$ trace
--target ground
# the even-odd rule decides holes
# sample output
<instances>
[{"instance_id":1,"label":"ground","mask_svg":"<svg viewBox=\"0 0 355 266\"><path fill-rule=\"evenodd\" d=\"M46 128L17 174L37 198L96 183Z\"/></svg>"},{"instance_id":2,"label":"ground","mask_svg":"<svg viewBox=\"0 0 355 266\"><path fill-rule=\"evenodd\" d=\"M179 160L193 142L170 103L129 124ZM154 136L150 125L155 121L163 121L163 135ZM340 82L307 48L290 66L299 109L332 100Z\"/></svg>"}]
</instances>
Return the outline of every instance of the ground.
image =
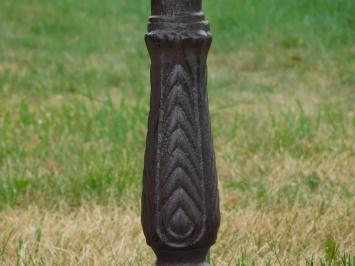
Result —
<instances>
[{"instance_id":1,"label":"ground","mask_svg":"<svg viewBox=\"0 0 355 266\"><path fill-rule=\"evenodd\" d=\"M145 243L140 224L140 199L144 149L149 101L149 60L143 38L149 13L150 0L89 0L85 1L3 0L0 4L0 265L151 265L155 258ZM209 96L221 198L222 220L218 241L211 251L212 265L298 265L314 265L348 261L355 266L355 107L355 31L355 3L350 0L226 0L220 1L204 0L204 9L211 24L214 40L209 57Z\"/></svg>"}]
</instances>

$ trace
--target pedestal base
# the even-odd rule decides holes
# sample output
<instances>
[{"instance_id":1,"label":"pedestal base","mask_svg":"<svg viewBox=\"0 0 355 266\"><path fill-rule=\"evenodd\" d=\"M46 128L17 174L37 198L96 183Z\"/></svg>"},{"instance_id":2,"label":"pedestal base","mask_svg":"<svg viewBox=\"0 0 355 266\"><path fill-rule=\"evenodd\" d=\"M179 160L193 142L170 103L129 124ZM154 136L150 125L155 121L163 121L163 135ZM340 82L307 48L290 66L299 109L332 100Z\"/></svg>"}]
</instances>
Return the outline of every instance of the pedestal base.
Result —
<instances>
[{"instance_id":1,"label":"pedestal base","mask_svg":"<svg viewBox=\"0 0 355 266\"><path fill-rule=\"evenodd\" d=\"M177 250L169 251L160 251L156 254L158 259L156 263L156 266L211 266L205 260L207 254L207 250L202 250L192 249L194 250L175 251Z\"/></svg>"},{"instance_id":2,"label":"pedestal base","mask_svg":"<svg viewBox=\"0 0 355 266\"><path fill-rule=\"evenodd\" d=\"M159 264L157 263L153 266L210 266L210 264L206 262L203 262L199 263L181 263L169 264L163 263Z\"/></svg>"}]
</instances>

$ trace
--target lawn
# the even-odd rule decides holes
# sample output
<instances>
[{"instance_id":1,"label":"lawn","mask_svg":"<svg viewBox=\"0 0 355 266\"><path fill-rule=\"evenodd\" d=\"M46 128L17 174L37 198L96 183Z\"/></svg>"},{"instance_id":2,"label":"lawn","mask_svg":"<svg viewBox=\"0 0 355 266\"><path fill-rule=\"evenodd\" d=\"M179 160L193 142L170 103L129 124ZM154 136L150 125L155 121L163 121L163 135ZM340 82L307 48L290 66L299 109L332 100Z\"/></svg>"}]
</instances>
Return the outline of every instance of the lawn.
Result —
<instances>
[{"instance_id":1,"label":"lawn","mask_svg":"<svg viewBox=\"0 0 355 266\"><path fill-rule=\"evenodd\" d=\"M150 90L149 75L149 59L143 38L150 10L150 0L59 0L1 0L0 5L0 265L152 265L155 257L145 243L140 224L140 195ZM217 243L211 250L212 265L307 265L328 265L347 260L349 265L355 265L355 4L353 0L204 0L204 10L211 24L214 40L209 56L209 96L221 200L222 221Z\"/></svg>"}]
</instances>

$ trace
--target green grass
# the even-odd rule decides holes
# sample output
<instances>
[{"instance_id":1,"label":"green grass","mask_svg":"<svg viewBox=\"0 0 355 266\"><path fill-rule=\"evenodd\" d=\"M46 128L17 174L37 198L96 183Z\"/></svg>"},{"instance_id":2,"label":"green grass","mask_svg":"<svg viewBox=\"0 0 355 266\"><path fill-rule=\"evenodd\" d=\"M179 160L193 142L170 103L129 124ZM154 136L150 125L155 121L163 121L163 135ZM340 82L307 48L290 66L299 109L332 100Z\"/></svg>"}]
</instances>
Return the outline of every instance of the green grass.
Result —
<instances>
[{"instance_id":1,"label":"green grass","mask_svg":"<svg viewBox=\"0 0 355 266\"><path fill-rule=\"evenodd\" d=\"M0 4L0 211L23 210L34 205L43 210L60 210L73 211L87 204L139 206L149 99L149 61L143 37L146 30L150 1L136 0L89 0L85 1L3 0ZM209 58L209 91L212 123L224 211L228 212L252 210L277 214L293 210L300 214L311 205L320 216L338 206L344 207L344 218L353 209L355 189L353 179L355 175L354 133L355 125L355 51L355 3L350 0L259 0L204 0L204 7L214 38ZM341 252L355 252L354 246L345 241L334 249L333 236L321 235L316 240L323 243L324 258L309 260L309 264L333 261L342 261ZM229 256L234 263L243 265L243 257L232 256L222 242L216 251L212 250L211 259ZM295 258L306 249L288 249L276 245L278 251ZM355 231L354 224L349 224L350 235Z\"/></svg>"}]
</instances>

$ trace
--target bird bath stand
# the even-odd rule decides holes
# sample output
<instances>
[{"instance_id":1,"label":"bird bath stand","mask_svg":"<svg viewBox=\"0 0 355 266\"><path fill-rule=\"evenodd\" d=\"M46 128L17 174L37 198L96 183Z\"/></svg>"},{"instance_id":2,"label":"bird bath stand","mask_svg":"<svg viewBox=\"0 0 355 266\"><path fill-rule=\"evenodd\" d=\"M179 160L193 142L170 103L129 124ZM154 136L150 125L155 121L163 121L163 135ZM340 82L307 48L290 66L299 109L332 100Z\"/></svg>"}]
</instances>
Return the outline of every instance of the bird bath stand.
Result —
<instances>
[{"instance_id":1,"label":"bird bath stand","mask_svg":"<svg viewBox=\"0 0 355 266\"><path fill-rule=\"evenodd\" d=\"M201 0L152 0L152 14L149 19L148 32L145 37L151 60L151 96L143 179L142 210L142 224L147 243L154 251L157 257L156 265L209 265L205 260L208 250L215 242L220 221L219 202L217 186L217 178L208 104L207 85L207 72L206 59L212 40L208 22L204 20L204 15L201 10Z\"/></svg>"}]
</instances>

